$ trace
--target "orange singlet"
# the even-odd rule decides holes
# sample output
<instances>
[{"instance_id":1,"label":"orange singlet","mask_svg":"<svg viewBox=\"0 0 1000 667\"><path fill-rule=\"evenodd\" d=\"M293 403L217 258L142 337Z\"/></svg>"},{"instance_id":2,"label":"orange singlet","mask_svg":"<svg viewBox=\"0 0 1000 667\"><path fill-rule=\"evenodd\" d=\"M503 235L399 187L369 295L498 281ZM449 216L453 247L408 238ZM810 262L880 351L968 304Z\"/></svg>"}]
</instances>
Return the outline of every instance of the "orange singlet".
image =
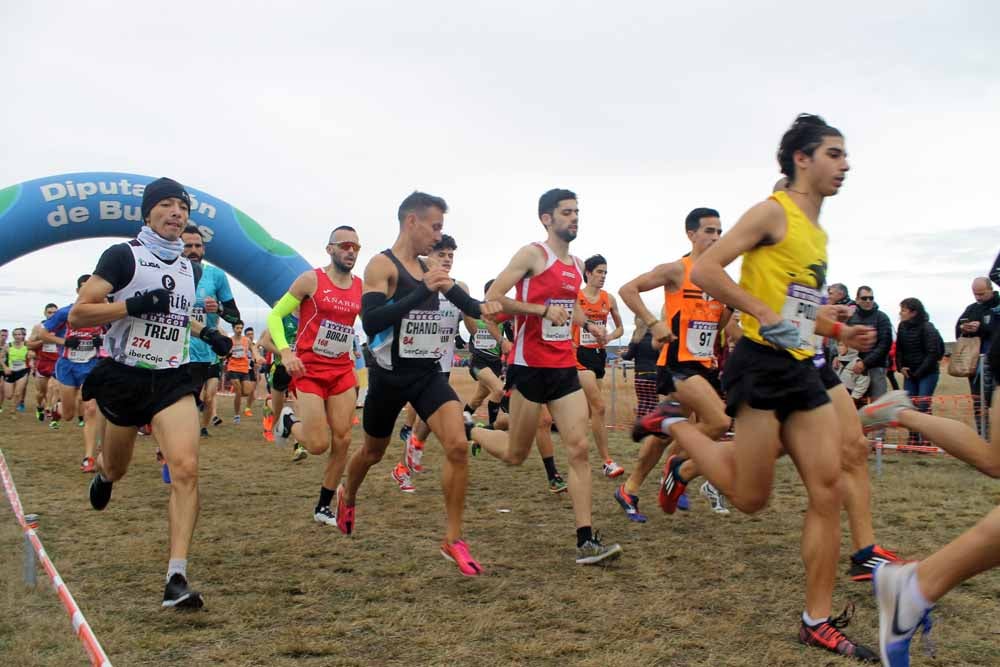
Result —
<instances>
[{"instance_id":1,"label":"orange singlet","mask_svg":"<svg viewBox=\"0 0 1000 667\"><path fill-rule=\"evenodd\" d=\"M606 327L608 317L611 311L611 301L608 293L601 289L596 302L590 303L583 290L578 291L577 305L582 309L586 320L594 324ZM582 327L573 324L572 331L572 338L575 346L596 349L601 347L591 333Z\"/></svg>"},{"instance_id":2,"label":"orange singlet","mask_svg":"<svg viewBox=\"0 0 1000 667\"><path fill-rule=\"evenodd\" d=\"M665 289L665 308L667 320L676 339L661 350L657 365L666 366L678 363L695 362L709 368L712 364L719 325L724 309L724 305L710 296L690 280L692 261L688 254L681 259L684 266L684 280L680 290L672 292Z\"/></svg>"}]
</instances>

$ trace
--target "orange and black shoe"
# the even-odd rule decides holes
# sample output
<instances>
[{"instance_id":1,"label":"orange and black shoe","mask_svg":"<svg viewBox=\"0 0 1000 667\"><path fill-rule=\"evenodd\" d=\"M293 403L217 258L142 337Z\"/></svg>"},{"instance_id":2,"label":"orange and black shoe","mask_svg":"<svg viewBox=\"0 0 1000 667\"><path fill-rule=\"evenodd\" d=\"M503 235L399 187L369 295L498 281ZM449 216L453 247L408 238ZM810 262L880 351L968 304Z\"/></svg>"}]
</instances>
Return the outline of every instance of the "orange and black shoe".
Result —
<instances>
[{"instance_id":1,"label":"orange and black shoe","mask_svg":"<svg viewBox=\"0 0 1000 667\"><path fill-rule=\"evenodd\" d=\"M664 436L662 425L663 420L670 418L681 420L686 417L680 404L675 401L662 401L652 411L643 416L636 419L633 426L631 437L634 442L639 442L648 435Z\"/></svg>"},{"instance_id":2,"label":"orange and black shoe","mask_svg":"<svg viewBox=\"0 0 1000 667\"><path fill-rule=\"evenodd\" d=\"M876 663L881 662L879 656L869 648L855 642L844 634L841 630L849 624L854 608L852 603L841 615L812 626L806 624L804 620L800 624L799 639L804 645L820 647L836 654L854 658L863 662Z\"/></svg>"},{"instance_id":3,"label":"orange and black shoe","mask_svg":"<svg viewBox=\"0 0 1000 667\"><path fill-rule=\"evenodd\" d=\"M851 564L848 574L852 581L859 582L866 582L872 580L874 572L880 565L888 563L901 563L906 562L895 553L885 549L875 544L859 550L851 555Z\"/></svg>"}]
</instances>

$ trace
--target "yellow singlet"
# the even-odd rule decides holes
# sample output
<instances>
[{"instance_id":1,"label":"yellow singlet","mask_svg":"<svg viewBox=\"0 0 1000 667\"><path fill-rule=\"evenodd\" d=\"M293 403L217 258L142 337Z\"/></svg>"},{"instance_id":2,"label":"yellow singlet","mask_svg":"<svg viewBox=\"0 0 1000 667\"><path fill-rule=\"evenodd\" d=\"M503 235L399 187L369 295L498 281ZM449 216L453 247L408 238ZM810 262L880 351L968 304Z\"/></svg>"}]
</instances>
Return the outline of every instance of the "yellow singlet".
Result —
<instances>
[{"instance_id":1,"label":"yellow singlet","mask_svg":"<svg viewBox=\"0 0 1000 667\"><path fill-rule=\"evenodd\" d=\"M785 237L776 245L760 246L744 254L742 261L740 287L765 303L777 313L797 326L800 333L800 346L786 351L797 360L814 357L815 347L813 343L817 309L825 300L824 290L827 267L827 234L823 229L813 224L803 212L785 192L776 192L769 197L780 204L784 210L787 222ZM773 347L759 333L760 322L755 318L744 312L741 322L745 337L755 342Z\"/></svg>"}]
</instances>

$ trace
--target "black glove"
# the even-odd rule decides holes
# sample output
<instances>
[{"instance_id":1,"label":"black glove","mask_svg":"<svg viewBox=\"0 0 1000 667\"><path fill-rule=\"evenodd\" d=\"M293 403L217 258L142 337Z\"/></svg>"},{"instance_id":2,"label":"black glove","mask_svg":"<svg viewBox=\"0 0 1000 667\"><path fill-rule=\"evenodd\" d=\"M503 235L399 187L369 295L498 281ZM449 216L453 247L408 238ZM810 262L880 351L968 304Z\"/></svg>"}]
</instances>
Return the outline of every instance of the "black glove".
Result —
<instances>
[{"instance_id":1,"label":"black glove","mask_svg":"<svg viewBox=\"0 0 1000 667\"><path fill-rule=\"evenodd\" d=\"M81 340L80 338L73 336L69 336L64 339L64 347L68 349L76 349L79 347Z\"/></svg>"},{"instance_id":2,"label":"black glove","mask_svg":"<svg viewBox=\"0 0 1000 667\"><path fill-rule=\"evenodd\" d=\"M170 312L170 291L164 288L152 290L142 294L131 297L125 300L128 316L137 317L147 313L159 313L166 314Z\"/></svg>"},{"instance_id":3,"label":"black glove","mask_svg":"<svg viewBox=\"0 0 1000 667\"><path fill-rule=\"evenodd\" d=\"M225 356L229 355L233 344L231 339L213 328L205 327L200 331L199 338L210 346L213 351L220 356Z\"/></svg>"}]
</instances>

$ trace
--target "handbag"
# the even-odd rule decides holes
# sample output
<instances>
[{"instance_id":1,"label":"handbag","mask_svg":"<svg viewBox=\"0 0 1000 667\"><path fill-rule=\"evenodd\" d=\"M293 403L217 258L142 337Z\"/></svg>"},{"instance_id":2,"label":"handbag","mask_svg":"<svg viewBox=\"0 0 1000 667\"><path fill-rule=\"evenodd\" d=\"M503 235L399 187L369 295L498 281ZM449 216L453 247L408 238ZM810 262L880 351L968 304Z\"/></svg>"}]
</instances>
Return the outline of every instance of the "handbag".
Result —
<instances>
[{"instance_id":1,"label":"handbag","mask_svg":"<svg viewBox=\"0 0 1000 667\"><path fill-rule=\"evenodd\" d=\"M949 375L957 377L974 377L978 371L981 342L980 337L959 337L953 347L947 370Z\"/></svg>"}]
</instances>

